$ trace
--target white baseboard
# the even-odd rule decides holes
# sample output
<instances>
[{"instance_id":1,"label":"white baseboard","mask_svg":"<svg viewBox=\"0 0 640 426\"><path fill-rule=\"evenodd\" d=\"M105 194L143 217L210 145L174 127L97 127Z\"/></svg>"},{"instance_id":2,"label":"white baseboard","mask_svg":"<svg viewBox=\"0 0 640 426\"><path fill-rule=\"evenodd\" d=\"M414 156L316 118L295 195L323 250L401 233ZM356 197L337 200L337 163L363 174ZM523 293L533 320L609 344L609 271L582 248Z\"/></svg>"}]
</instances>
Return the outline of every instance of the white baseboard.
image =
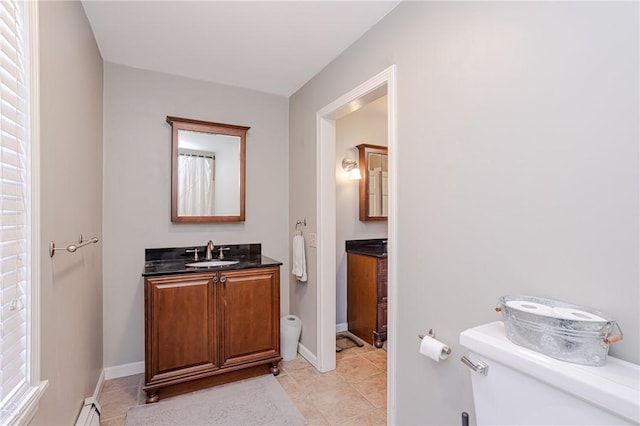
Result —
<instances>
[{"instance_id":1,"label":"white baseboard","mask_svg":"<svg viewBox=\"0 0 640 426\"><path fill-rule=\"evenodd\" d=\"M105 379L105 369L103 369L99 377L93 394L93 398L97 401L103 387Z\"/></svg>"},{"instance_id":2,"label":"white baseboard","mask_svg":"<svg viewBox=\"0 0 640 426\"><path fill-rule=\"evenodd\" d=\"M144 361L137 362L109 367L104 368L104 380L109 380L122 377L138 374L144 373L145 369Z\"/></svg>"},{"instance_id":3,"label":"white baseboard","mask_svg":"<svg viewBox=\"0 0 640 426\"><path fill-rule=\"evenodd\" d=\"M145 369L144 361L136 362L109 367L105 367L101 375L95 391L94 396L98 396L105 380L109 380L132 375L144 373ZM315 355L301 343L298 344L298 352L310 363L317 368L317 359Z\"/></svg>"},{"instance_id":4,"label":"white baseboard","mask_svg":"<svg viewBox=\"0 0 640 426\"><path fill-rule=\"evenodd\" d=\"M132 375L144 373L145 369L144 361L136 362L109 367L105 367L100 377L94 396L98 396L105 380L109 380ZM317 357L307 348L302 343L298 343L298 351L302 357L303 357L317 369ZM345 329L340 331L346 331L346 324L344 324Z\"/></svg>"},{"instance_id":5,"label":"white baseboard","mask_svg":"<svg viewBox=\"0 0 640 426\"><path fill-rule=\"evenodd\" d=\"M298 348L298 353L317 369L319 370L318 365L317 358L315 354L314 354L307 348L301 343L299 343Z\"/></svg>"},{"instance_id":6,"label":"white baseboard","mask_svg":"<svg viewBox=\"0 0 640 426\"><path fill-rule=\"evenodd\" d=\"M348 330L348 323L339 323L341 324L336 324L336 333L338 333L343 332Z\"/></svg>"},{"instance_id":7,"label":"white baseboard","mask_svg":"<svg viewBox=\"0 0 640 426\"><path fill-rule=\"evenodd\" d=\"M131 376L135 374L140 374L144 373L144 360L127 364L114 365L113 367L105 367L98 381L94 395L97 398L103 385L105 380L117 379L121 377ZM315 354L308 349L302 343L298 343L298 353L312 365L317 369L318 367L318 359ZM336 331L347 331L347 324L340 324L336 326Z\"/></svg>"}]
</instances>

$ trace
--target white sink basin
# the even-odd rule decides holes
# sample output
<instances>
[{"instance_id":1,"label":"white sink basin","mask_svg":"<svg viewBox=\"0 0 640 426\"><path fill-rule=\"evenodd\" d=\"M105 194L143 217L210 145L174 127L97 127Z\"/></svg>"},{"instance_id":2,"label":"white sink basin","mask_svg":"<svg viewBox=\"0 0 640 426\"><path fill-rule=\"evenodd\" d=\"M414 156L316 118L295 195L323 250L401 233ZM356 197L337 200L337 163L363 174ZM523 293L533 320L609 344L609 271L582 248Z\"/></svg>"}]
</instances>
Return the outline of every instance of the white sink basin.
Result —
<instances>
[{"instance_id":1,"label":"white sink basin","mask_svg":"<svg viewBox=\"0 0 640 426\"><path fill-rule=\"evenodd\" d=\"M202 261L190 263L189 263L184 266L191 267L215 267L233 265L239 263L239 260L210 260L206 261Z\"/></svg>"}]
</instances>

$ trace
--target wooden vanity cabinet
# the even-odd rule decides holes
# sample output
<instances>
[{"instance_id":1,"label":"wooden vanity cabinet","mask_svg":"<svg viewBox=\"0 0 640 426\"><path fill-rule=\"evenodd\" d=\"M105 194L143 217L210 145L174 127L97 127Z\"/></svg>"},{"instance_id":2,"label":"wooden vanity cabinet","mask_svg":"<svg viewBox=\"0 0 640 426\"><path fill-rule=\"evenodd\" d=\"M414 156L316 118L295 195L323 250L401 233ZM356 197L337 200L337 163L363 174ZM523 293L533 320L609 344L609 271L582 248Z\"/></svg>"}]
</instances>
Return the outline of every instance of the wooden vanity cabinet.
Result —
<instances>
[{"instance_id":1,"label":"wooden vanity cabinet","mask_svg":"<svg viewBox=\"0 0 640 426\"><path fill-rule=\"evenodd\" d=\"M347 312L348 330L361 339L381 349L387 338L387 308L388 304L387 265L387 258L353 253L347 253Z\"/></svg>"},{"instance_id":2,"label":"wooden vanity cabinet","mask_svg":"<svg viewBox=\"0 0 640 426\"><path fill-rule=\"evenodd\" d=\"M279 372L280 350L279 267L205 273L201 274L149 277L145 279L145 390L148 402L157 402L160 397L169 396L270 372L277 376Z\"/></svg>"}]
</instances>

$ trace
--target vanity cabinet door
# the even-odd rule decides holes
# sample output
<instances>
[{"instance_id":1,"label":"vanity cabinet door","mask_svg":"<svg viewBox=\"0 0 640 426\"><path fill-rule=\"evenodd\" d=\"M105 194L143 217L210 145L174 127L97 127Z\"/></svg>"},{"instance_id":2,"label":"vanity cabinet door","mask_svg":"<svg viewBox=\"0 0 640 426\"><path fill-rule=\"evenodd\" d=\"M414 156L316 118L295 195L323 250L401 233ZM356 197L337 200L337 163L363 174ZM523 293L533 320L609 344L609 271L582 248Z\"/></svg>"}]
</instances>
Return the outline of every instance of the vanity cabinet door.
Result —
<instances>
[{"instance_id":1,"label":"vanity cabinet door","mask_svg":"<svg viewBox=\"0 0 640 426\"><path fill-rule=\"evenodd\" d=\"M382 347L387 337L387 259L354 253L347 253L347 312L348 330L361 339L379 348Z\"/></svg>"},{"instance_id":2,"label":"vanity cabinet door","mask_svg":"<svg viewBox=\"0 0 640 426\"><path fill-rule=\"evenodd\" d=\"M192 275L149 278L145 281L145 381L147 385L186 376L196 375L218 369L218 347L214 344L215 332L218 326L216 317L217 307L215 302L217 289L213 282L213 274Z\"/></svg>"},{"instance_id":3,"label":"vanity cabinet door","mask_svg":"<svg viewBox=\"0 0 640 426\"><path fill-rule=\"evenodd\" d=\"M275 357L277 361L273 363L272 372L277 375L277 365L280 355L280 331L279 268L264 268L221 272L219 285L221 305L221 366L225 368Z\"/></svg>"}]
</instances>

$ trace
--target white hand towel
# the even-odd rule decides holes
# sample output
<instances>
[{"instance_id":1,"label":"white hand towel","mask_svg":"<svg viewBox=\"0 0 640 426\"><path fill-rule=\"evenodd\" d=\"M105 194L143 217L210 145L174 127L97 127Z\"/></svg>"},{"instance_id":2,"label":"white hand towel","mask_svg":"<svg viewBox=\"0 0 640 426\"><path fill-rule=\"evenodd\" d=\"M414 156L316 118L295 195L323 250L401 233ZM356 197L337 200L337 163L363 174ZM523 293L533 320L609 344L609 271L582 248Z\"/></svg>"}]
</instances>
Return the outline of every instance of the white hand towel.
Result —
<instances>
[{"instance_id":1,"label":"white hand towel","mask_svg":"<svg viewBox=\"0 0 640 426\"><path fill-rule=\"evenodd\" d=\"M293 264L292 273L298 281L303 282L307 281L306 265L305 254L304 239L302 235L295 235L293 241Z\"/></svg>"}]
</instances>

